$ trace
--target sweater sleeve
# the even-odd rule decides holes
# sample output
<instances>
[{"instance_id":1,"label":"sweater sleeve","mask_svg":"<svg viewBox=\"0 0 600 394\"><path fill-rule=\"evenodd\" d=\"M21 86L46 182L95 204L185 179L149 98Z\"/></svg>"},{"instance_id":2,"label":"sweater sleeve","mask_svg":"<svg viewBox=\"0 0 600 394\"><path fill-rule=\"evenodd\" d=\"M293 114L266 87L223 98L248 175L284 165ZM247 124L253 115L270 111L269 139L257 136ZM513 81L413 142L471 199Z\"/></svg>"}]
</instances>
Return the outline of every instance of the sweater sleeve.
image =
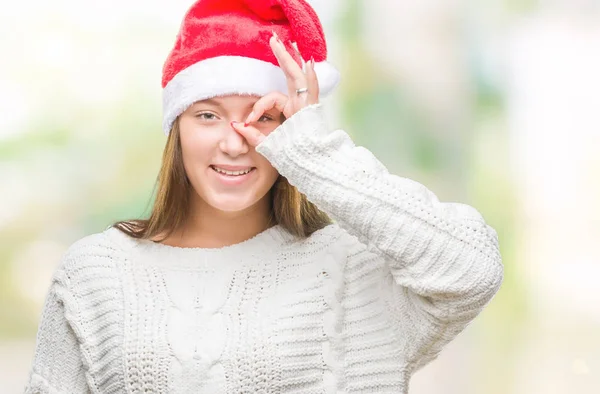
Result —
<instances>
[{"instance_id":1,"label":"sweater sleeve","mask_svg":"<svg viewBox=\"0 0 600 394\"><path fill-rule=\"evenodd\" d=\"M65 315L65 309L61 295L65 290L60 284L55 281L48 291L43 309L39 326L33 363L25 390L25 394L70 394L89 393L85 375L85 370L78 340Z\"/></svg>"},{"instance_id":2,"label":"sweater sleeve","mask_svg":"<svg viewBox=\"0 0 600 394\"><path fill-rule=\"evenodd\" d=\"M265 138L256 148L288 181L350 234L355 236L370 251L384 258L391 280L394 304L390 310L397 312L395 319L400 324L403 337L419 339L406 342L406 355L415 370L434 358L440 350L473 320L499 289L503 278L503 270L496 231L485 222L481 214L473 207L459 203L443 203L426 187L412 180L391 174L381 162L366 148L355 145L347 133L342 130L332 130L327 127L321 103L304 108L292 116Z\"/></svg>"}]
</instances>

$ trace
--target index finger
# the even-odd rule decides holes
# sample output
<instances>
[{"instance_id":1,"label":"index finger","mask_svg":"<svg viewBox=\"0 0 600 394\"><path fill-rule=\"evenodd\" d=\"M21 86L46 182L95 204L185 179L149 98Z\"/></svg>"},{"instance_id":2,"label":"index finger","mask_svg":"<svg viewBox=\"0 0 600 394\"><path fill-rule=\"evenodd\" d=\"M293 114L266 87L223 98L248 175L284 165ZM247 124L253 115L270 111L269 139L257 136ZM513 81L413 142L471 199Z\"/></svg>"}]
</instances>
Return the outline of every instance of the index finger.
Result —
<instances>
[{"instance_id":1,"label":"index finger","mask_svg":"<svg viewBox=\"0 0 600 394\"><path fill-rule=\"evenodd\" d=\"M280 67L284 72L287 78L292 81L299 84L303 83L305 79L304 73L300 67L292 57L283 44L279 39L274 31L272 36L269 42L272 50L279 63Z\"/></svg>"},{"instance_id":2,"label":"index finger","mask_svg":"<svg viewBox=\"0 0 600 394\"><path fill-rule=\"evenodd\" d=\"M271 92L257 100L253 106L253 110L248 116L245 122L246 125L250 123L254 122L259 119L265 112L272 108L275 108L282 113L284 112L284 109L288 99L285 95L279 92Z\"/></svg>"}]
</instances>

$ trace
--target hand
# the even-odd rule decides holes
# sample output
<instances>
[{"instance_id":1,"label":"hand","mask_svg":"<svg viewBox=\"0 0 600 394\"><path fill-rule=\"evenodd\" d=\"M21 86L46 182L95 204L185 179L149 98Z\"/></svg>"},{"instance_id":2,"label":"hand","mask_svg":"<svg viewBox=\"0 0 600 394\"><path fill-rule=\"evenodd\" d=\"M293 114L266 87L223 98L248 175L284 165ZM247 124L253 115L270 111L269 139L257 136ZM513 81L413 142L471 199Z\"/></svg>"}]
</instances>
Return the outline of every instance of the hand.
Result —
<instances>
[{"instance_id":1,"label":"hand","mask_svg":"<svg viewBox=\"0 0 600 394\"><path fill-rule=\"evenodd\" d=\"M251 126L252 123L260 119L265 112L273 108L277 108L287 119L306 106L318 103L319 91L318 81L314 68L314 60L312 59L306 63L306 72L304 72L285 47L274 31L269 43L274 54L278 61L280 67L283 71L286 77L288 89L288 96L278 92L272 92L260 98L254 105L252 111L247 118L244 124L237 122L232 122L233 128L243 136L254 147L261 143L266 136L256 128ZM297 93L296 89L308 88L308 91L303 93Z\"/></svg>"}]
</instances>

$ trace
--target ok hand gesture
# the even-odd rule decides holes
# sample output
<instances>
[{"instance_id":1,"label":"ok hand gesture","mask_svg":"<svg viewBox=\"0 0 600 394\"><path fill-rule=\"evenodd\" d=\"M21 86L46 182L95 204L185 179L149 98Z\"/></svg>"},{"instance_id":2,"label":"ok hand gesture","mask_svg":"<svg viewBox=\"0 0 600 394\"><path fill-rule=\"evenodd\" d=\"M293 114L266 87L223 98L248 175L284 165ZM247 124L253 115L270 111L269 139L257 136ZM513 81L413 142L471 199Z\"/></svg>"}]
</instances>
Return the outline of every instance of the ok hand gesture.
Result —
<instances>
[{"instance_id":1,"label":"ok hand gesture","mask_svg":"<svg viewBox=\"0 0 600 394\"><path fill-rule=\"evenodd\" d=\"M272 92L262 97L254 104L253 109L243 125L241 122L233 122L232 124L235 130L245 137L248 142L254 147L261 143L266 136L250 124L261 118L264 113L272 108L276 108L287 118L289 118L301 109L309 105L318 103L319 91L318 81L314 68L314 60L312 59L306 62L306 72L298 65L274 32L269 42L272 50L278 62L286 77L288 90L288 96L278 92Z\"/></svg>"}]
</instances>

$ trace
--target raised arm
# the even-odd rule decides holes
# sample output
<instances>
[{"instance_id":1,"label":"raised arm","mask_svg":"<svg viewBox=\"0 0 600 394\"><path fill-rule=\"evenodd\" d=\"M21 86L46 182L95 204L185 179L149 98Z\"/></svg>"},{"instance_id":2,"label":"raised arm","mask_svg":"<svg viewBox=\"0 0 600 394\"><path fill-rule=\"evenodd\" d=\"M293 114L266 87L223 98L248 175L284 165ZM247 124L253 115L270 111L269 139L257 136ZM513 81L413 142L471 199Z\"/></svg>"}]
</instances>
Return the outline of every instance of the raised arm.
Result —
<instances>
[{"instance_id":1,"label":"raised arm","mask_svg":"<svg viewBox=\"0 0 600 394\"><path fill-rule=\"evenodd\" d=\"M443 203L429 190L418 182L389 173L383 164L366 148L355 145L344 130L332 130L327 127L321 104L306 107L288 119L257 146L256 150L265 156L290 183L295 186L350 234L355 235L368 250L384 257L393 278L396 307L392 306L392 312L400 315L399 321L405 333L416 330L414 337L420 339L415 341L409 355L417 367L433 357L481 311L499 289L503 276L503 271L496 232L484 220L481 214L473 207L459 203Z\"/></svg>"}]
</instances>

